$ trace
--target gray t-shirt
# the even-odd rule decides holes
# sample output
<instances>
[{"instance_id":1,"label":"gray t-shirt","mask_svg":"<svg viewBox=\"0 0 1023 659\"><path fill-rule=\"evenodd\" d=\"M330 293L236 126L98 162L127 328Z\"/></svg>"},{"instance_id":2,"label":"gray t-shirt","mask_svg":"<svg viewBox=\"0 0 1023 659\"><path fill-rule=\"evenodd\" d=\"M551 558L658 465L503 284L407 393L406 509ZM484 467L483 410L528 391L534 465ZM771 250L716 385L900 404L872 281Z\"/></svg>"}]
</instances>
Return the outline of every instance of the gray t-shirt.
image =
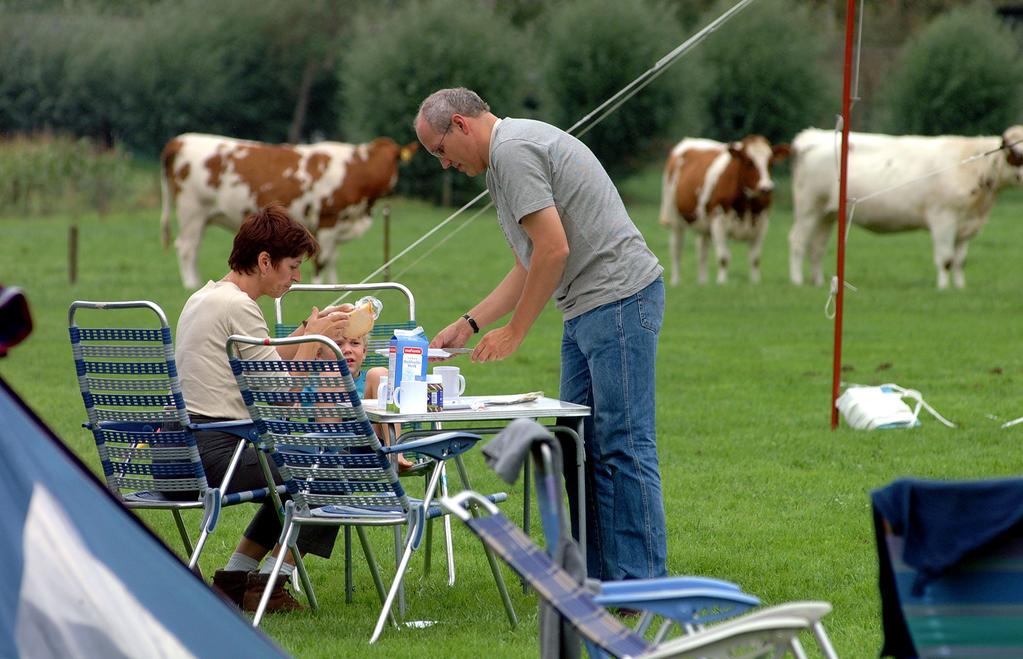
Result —
<instances>
[{"instance_id":1,"label":"gray t-shirt","mask_svg":"<svg viewBox=\"0 0 1023 659\"><path fill-rule=\"evenodd\" d=\"M557 306L568 320L604 304L625 298L643 289L659 276L663 269L628 214L615 186L599 161L582 142L562 130L542 122L524 119L503 119L495 128L491 142L487 183L498 213L499 222L511 247L525 267L530 267L533 244L519 223L525 215L553 206L559 213L567 238L569 253L562 278L553 296Z\"/></svg>"}]
</instances>

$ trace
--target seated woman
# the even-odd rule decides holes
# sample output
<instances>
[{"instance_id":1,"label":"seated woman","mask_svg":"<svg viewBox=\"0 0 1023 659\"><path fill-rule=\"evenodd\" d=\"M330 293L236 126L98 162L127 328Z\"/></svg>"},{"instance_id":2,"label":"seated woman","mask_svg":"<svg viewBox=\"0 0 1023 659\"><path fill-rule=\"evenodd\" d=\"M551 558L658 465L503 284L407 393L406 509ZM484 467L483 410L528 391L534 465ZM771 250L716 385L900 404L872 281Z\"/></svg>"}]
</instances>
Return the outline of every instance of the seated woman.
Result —
<instances>
[{"instance_id":1,"label":"seated woman","mask_svg":"<svg viewBox=\"0 0 1023 659\"><path fill-rule=\"evenodd\" d=\"M250 418L224 353L226 340L232 334L269 337L268 326L256 301L263 296L278 298L300 279L301 261L316 254L319 245L304 227L290 217L282 205L271 205L250 215L238 230L228 262L230 270L220 281L210 281L188 299L179 318L176 335L176 356L184 399L192 421L199 423ZM254 515L226 566L214 575L213 587L227 599L246 610L255 611L274 562L267 560L260 571L260 562L276 546L281 530L280 520L271 500L266 500ZM225 432L206 431L196 433L201 459L211 484L221 484L239 439ZM319 311L315 308L293 335L319 334L339 340L351 306ZM254 448L247 446L229 484L229 492L261 488L266 485ZM303 527L298 538L298 550L329 558L337 533L337 527ZM315 359L316 343L286 346L247 346L242 349L245 356L260 359ZM287 579L279 579L266 611L283 611L303 608L283 587ZM294 568L290 555L283 571L289 575ZM270 466L276 481L282 482L274 464Z\"/></svg>"}]
</instances>

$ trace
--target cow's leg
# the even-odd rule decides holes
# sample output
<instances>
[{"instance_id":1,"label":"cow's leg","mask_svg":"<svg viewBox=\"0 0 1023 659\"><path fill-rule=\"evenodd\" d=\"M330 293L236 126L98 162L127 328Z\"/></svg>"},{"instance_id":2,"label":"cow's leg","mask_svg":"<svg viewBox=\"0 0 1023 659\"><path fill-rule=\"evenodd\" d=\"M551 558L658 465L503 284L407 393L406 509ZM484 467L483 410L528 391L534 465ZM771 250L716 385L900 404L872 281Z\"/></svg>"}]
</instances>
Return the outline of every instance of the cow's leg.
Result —
<instances>
[{"instance_id":1,"label":"cow's leg","mask_svg":"<svg viewBox=\"0 0 1023 659\"><path fill-rule=\"evenodd\" d=\"M751 282L756 284L761 282L760 262L763 244L767 231L769 219L768 215L765 211L753 219L755 231L751 244L749 253L750 275Z\"/></svg>"},{"instance_id":2,"label":"cow's leg","mask_svg":"<svg viewBox=\"0 0 1023 659\"><path fill-rule=\"evenodd\" d=\"M672 286L677 286L680 282L680 258L684 243L684 227L681 222L675 221L669 227L669 248L671 260L671 273L670 282Z\"/></svg>"},{"instance_id":3,"label":"cow's leg","mask_svg":"<svg viewBox=\"0 0 1023 659\"><path fill-rule=\"evenodd\" d=\"M834 221L834 215L829 215L822 219L813 229L810 236L808 253L810 264L810 275L815 286L822 286L824 282L822 263L824 253L827 246Z\"/></svg>"},{"instance_id":4,"label":"cow's leg","mask_svg":"<svg viewBox=\"0 0 1023 659\"><path fill-rule=\"evenodd\" d=\"M934 261L937 272L937 286L940 291L948 288L949 280L949 275L953 268L955 252L955 216L943 216L937 217L930 217L928 223L931 233L934 252Z\"/></svg>"},{"instance_id":5,"label":"cow's leg","mask_svg":"<svg viewBox=\"0 0 1023 659\"><path fill-rule=\"evenodd\" d=\"M197 289L201 283L197 264L198 248L208 219L202 209L182 198L178 204L179 234L175 241L175 245L178 258L180 275L184 286L190 289Z\"/></svg>"},{"instance_id":6,"label":"cow's leg","mask_svg":"<svg viewBox=\"0 0 1023 659\"><path fill-rule=\"evenodd\" d=\"M788 239L789 249L790 280L793 284L802 285L804 281L803 272L803 266L807 245L817 221L814 217L805 213L801 214L797 212L794 217L793 225L790 230Z\"/></svg>"},{"instance_id":7,"label":"cow's leg","mask_svg":"<svg viewBox=\"0 0 1023 659\"><path fill-rule=\"evenodd\" d=\"M968 244L968 239L958 239L955 245L953 259L953 266L952 270L953 284L957 289L961 289L965 288L965 279L964 268L967 254Z\"/></svg>"},{"instance_id":8,"label":"cow's leg","mask_svg":"<svg viewBox=\"0 0 1023 659\"><path fill-rule=\"evenodd\" d=\"M725 284L727 281L728 271L728 266L730 262L730 252L727 240L727 218L723 212L716 212L710 219L710 231L714 246L717 260L717 284Z\"/></svg>"},{"instance_id":9,"label":"cow's leg","mask_svg":"<svg viewBox=\"0 0 1023 659\"><path fill-rule=\"evenodd\" d=\"M313 282L317 284L324 283L324 277L330 285L338 283L337 265L337 240L339 231L337 225L327 228L321 228L317 233L317 240L320 246L320 250L315 260Z\"/></svg>"},{"instance_id":10,"label":"cow's leg","mask_svg":"<svg viewBox=\"0 0 1023 659\"><path fill-rule=\"evenodd\" d=\"M710 241L710 236L703 232L696 232L696 245L698 268L698 284L705 285L708 281L708 257Z\"/></svg>"}]
</instances>

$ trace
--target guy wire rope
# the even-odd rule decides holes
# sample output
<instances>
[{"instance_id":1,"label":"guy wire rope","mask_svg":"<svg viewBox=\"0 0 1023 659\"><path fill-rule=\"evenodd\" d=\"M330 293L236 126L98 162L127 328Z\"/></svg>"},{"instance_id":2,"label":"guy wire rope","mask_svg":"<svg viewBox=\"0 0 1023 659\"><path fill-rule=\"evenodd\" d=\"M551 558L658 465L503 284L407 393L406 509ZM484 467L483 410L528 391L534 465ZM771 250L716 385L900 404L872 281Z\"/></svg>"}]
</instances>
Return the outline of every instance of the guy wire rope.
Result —
<instances>
[{"instance_id":1,"label":"guy wire rope","mask_svg":"<svg viewBox=\"0 0 1023 659\"><path fill-rule=\"evenodd\" d=\"M658 77L673 63L755 0L740 0L736 4L663 57L650 68L575 123L566 132L577 137L582 136L642 89ZM488 189L479 194L392 258L364 278L360 283L366 283L464 212L489 193ZM429 249L425 254L396 275L396 279L449 240L454 235L491 207L494 203L489 203ZM350 293L345 293L333 301L330 305L336 305L346 298ZM597 113L601 114L587 124ZM574 131L585 125L578 133Z\"/></svg>"}]
</instances>

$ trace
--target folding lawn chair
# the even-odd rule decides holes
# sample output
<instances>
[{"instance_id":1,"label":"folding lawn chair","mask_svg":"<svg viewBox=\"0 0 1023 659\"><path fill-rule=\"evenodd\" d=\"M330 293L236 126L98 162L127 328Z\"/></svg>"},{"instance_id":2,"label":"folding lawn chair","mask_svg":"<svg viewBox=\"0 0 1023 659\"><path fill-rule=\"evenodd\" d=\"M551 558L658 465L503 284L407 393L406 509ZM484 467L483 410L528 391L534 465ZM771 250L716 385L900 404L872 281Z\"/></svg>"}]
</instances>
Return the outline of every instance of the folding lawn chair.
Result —
<instances>
[{"instance_id":1,"label":"folding lawn chair","mask_svg":"<svg viewBox=\"0 0 1023 659\"><path fill-rule=\"evenodd\" d=\"M587 642L593 657L698 657L738 659L742 657L783 656L786 650L793 647L792 638L802 631L812 629L832 608L827 602L795 602L758 610L699 631L691 635L656 644L650 643L620 622L595 600L589 590L554 562L551 557L483 497L473 491L464 491L456 495L439 499L441 506L464 522L490 548L497 553ZM477 506L489 514L478 517L471 516L467 506ZM543 657L558 656L558 648L549 653L543 653Z\"/></svg>"},{"instance_id":2,"label":"folding lawn chair","mask_svg":"<svg viewBox=\"0 0 1023 659\"><path fill-rule=\"evenodd\" d=\"M92 431L108 489L128 508L171 510L188 557L188 567L195 569L209 534L215 530L221 507L264 499L267 494L277 498L277 490L263 488L224 495L253 425L246 421L196 425L191 423L183 399L175 361L170 329L164 311L154 302L142 300L110 302L76 301L69 306L68 323L78 382L89 421L82 426ZM223 483L210 485L207 480L192 431L209 427L241 435ZM203 510L200 534L193 548L179 511L193 509Z\"/></svg>"},{"instance_id":3,"label":"folding lawn chair","mask_svg":"<svg viewBox=\"0 0 1023 659\"><path fill-rule=\"evenodd\" d=\"M275 318L274 333L277 338L287 337L296 329L301 320L308 315L310 304L304 304L301 308L301 317L296 317L293 323L285 319L285 300L294 300L293 293L308 293L314 295L319 308L327 306L338 297L334 294L350 292L379 293L386 291L395 291L405 298L408 312L407 319L399 321L393 320L398 315L391 311L390 300L385 300L385 314L392 319L390 322L376 322L369 336L366 360L363 367L368 369L377 366L388 367L388 357L376 353L379 349L388 347L390 339L395 329L412 329L416 328L415 302L412 292L402 284L394 282L373 282L364 284L294 284L284 295L274 300ZM310 299L311 295L301 295L302 300ZM401 299L396 295L391 295L395 299Z\"/></svg>"},{"instance_id":4,"label":"folding lawn chair","mask_svg":"<svg viewBox=\"0 0 1023 659\"><path fill-rule=\"evenodd\" d=\"M419 547L425 520L445 514L433 501L441 475L441 464L473 447L480 437L464 432L445 433L394 447L383 447L374 433L339 347L332 341L319 335L267 340L234 335L228 339L226 347L231 367L258 432L261 464L271 483L267 454L277 466L292 499L286 503L281 544L290 548L311 607L318 607L307 572L296 545L299 528L304 525L355 526L383 605L370 642L376 642L388 617L401 584L413 551ZM405 528L404 546L391 587L385 595L373 553L364 534L364 526L393 526ZM336 360L261 361L239 358L237 344L292 345L316 341L332 351ZM408 497L388 456L399 451L415 451L432 459L431 477L422 501ZM511 623L517 623L498 565L488 549L488 560ZM278 576L284 556L281 551L252 623L258 626ZM491 504L505 500L506 494L499 493L484 499Z\"/></svg>"},{"instance_id":5,"label":"folding lawn chair","mask_svg":"<svg viewBox=\"0 0 1023 659\"><path fill-rule=\"evenodd\" d=\"M675 626L690 635L708 624L735 617L760 604L759 598L741 591L737 584L716 579L685 576L605 582L587 580L586 586L593 594L594 601L603 607L633 609L642 612L633 631L644 636L658 617L662 622L651 640L656 644L662 643ZM502 477L519 473L515 465L532 463L536 485L537 503L548 553L558 557L565 557L578 550L572 538L563 500L563 493L561 445L547 428L528 418L514 421L483 449L488 464ZM811 627L825 657L832 658L836 656L822 624L818 619ZM805 655L797 636L791 636L792 652L797 658ZM584 570L576 568L574 576L578 583L585 579ZM574 563L572 559L562 558L562 563ZM524 460L530 454L533 460Z\"/></svg>"},{"instance_id":6,"label":"folding lawn chair","mask_svg":"<svg viewBox=\"0 0 1023 659\"><path fill-rule=\"evenodd\" d=\"M881 656L900 657L1023 657L1023 478L979 481L953 482L901 479L872 493L878 555L884 641Z\"/></svg>"},{"instance_id":7,"label":"folding lawn chair","mask_svg":"<svg viewBox=\"0 0 1023 659\"><path fill-rule=\"evenodd\" d=\"M416 309L414 296L408 287L398 282L370 282L362 284L296 284L274 301L275 318L274 333L277 338L285 338L295 331L300 321L308 314L313 299L321 310L336 301L342 293L374 294L384 298L384 317L390 320L377 320L367 339L367 351L363 369L388 366L388 357L379 353L380 349L387 349L394 330L399 329L408 330L416 328ZM444 517L445 544L449 585L454 585L454 560L449 517ZM344 537L345 553L345 581L346 601L352 601L350 545L350 529L346 528ZM400 474L402 478L421 476L428 480L432 465L432 460L417 460L412 467ZM426 547L424 554L424 562L428 572L432 561L432 520L427 525ZM407 311L404 320L396 320L399 315L396 311L399 302ZM440 490L442 494L447 494L446 476L442 474ZM302 299L302 305L285 304L286 300L292 302ZM396 534L396 550L400 550L400 541Z\"/></svg>"}]
</instances>

